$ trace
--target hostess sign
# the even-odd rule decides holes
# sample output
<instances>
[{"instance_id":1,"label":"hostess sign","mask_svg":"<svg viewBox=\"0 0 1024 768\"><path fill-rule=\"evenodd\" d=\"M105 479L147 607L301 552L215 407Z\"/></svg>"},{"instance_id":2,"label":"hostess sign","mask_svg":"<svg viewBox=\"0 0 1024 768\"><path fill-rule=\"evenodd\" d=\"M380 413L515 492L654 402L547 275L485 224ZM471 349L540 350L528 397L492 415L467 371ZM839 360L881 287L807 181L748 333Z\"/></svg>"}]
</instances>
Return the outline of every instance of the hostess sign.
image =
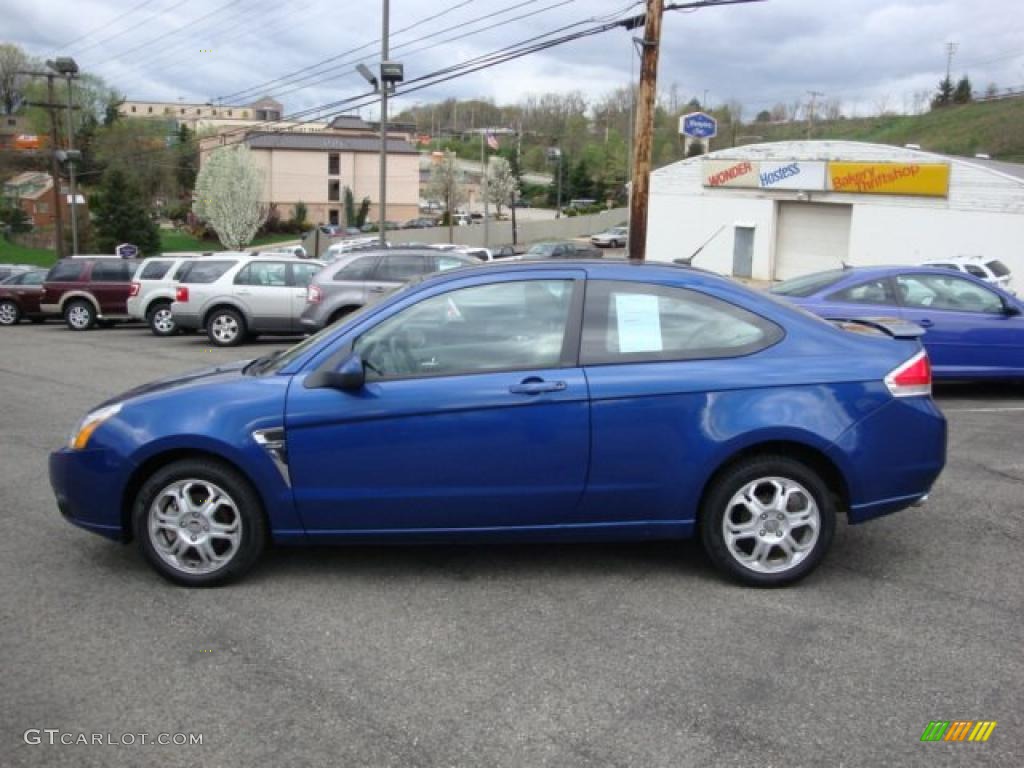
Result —
<instances>
[{"instance_id":1,"label":"hostess sign","mask_svg":"<svg viewBox=\"0 0 1024 768\"><path fill-rule=\"evenodd\" d=\"M949 166L945 164L841 162L837 161L764 161L742 160L704 160L703 165L703 186L708 187L729 187L766 190L770 189L847 192L865 194L883 194L945 197L948 193Z\"/></svg>"},{"instance_id":2,"label":"hostess sign","mask_svg":"<svg viewBox=\"0 0 1024 768\"><path fill-rule=\"evenodd\" d=\"M702 112L696 112L680 116L679 121L679 132L683 135L693 138L703 139L714 138L717 134L717 122L715 118Z\"/></svg>"}]
</instances>

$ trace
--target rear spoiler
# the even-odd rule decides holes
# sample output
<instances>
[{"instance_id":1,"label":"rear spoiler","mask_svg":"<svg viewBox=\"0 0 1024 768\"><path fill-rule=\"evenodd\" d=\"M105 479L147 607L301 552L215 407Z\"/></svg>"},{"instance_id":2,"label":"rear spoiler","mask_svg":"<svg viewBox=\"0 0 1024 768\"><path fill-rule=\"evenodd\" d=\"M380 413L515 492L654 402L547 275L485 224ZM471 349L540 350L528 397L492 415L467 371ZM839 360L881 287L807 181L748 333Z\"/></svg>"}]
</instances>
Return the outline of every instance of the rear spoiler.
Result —
<instances>
[{"instance_id":1,"label":"rear spoiler","mask_svg":"<svg viewBox=\"0 0 1024 768\"><path fill-rule=\"evenodd\" d=\"M827 319L846 331L865 333L879 332L896 339L917 339L925 334L925 329L914 323L897 318L885 317L828 317Z\"/></svg>"}]
</instances>

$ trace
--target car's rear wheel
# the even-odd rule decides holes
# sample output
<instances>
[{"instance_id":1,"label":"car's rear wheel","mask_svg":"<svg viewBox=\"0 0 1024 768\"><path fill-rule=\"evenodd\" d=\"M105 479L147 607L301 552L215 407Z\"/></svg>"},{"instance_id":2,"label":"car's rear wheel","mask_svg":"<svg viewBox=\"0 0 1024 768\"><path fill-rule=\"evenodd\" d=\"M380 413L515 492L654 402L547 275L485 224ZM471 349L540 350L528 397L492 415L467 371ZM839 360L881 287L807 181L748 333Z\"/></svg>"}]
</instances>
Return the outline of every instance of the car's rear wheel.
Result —
<instances>
[{"instance_id":1,"label":"car's rear wheel","mask_svg":"<svg viewBox=\"0 0 1024 768\"><path fill-rule=\"evenodd\" d=\"M743 461L726 470L710 488L702 508L700 524L704 547L717 567L744 584L765 587L783 586L803 578L818 565L829 547L834 533L836 512L832 497L824 481L815 471L803 463L784 456L764 455Z\"/></svg>"},{"instance_id":2,"label":"car's rear wheel","mask_svg":"<svg viewBox=\"0 0 1024 768\"><path fill-rule=\"evenodd\" d=\"M15 325L19 322L21 314L20 309L16 303L11 300L0 301L0 325L5 326L11 326Z\"/></svg>"},{"instance_id":3,"label":"car's rear wheel","mask_svg":"<svg viewBox=\"0 0 1024 768\"><path fill-rule=\"evenodd\" d=\"M164 337L174 335L178 329L172 313L169 302L158 302L151 306L147 312L147 321L153 334L159 337Z\"/></svg>"},{"instance_id":4,"label":"car's rear wheel","mask_svg":"<svg viewBox=\"0 0 1024 768\"><path fill-rule=\"evenodd\" d=\"M267 528L260 499L247 480L232 468L215 461L185 459L160 468L143 484L136 497L133 510L134 532L144 556L161 575L178 584L195 587L215 586L239 577L255 563L267 543Z\"/></svg>"},{"instance_id":5,"label":"car's rear wheel","mask_svg":"<svg viewBox=\"0 0 1024 768\"><path fill-rule=\"evenodd\" d=\"M208 318L206 324L208 338L214 345L224 347L236 346L242 342L246 335L246 329L244 320L239 312L231 309L217 309Z\"/></svg>"},{"instance_id":6,"label":"car's rear wheel","mask_svg":"<svg viewBox=\"0 0 1024 768\"><path fill-rule=\"evenodd\" d=\"M77 331L83 331L91 329L96 324L96 313L94 308L89 302L82 300L77 300L69 303L65 309L64 315L67 326L71 329Z\"/></svg>"}]
</instances>

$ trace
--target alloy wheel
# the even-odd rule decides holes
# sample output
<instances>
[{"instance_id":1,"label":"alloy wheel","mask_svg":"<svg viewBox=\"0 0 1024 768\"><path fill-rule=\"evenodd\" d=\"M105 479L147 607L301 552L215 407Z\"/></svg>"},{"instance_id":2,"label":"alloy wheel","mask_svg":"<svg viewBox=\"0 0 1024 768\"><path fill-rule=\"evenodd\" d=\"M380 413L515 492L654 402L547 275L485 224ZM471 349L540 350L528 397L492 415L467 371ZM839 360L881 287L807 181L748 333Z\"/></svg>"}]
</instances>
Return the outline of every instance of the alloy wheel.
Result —
<instances>
[{"instance_id":1,"label":"alloy wheel","mask_svg":"<svg viewBox=\"0 0 1024 768\"><path fill-rule=\"evenodd\" d=\"M220 487L206 480L189 478L172 482L157 493L148 511L148 533L154 550L161 560L180 573L193 575L214 573L228 565L238 552L242 542L242 517L235 501Z\"/></svg>"},{"instance_id":2,"label":"alloy wheel","mask_svg":"<svg viewBox=\"0 0 1024 768\"><path fill-rule=\"evenodd\" d=\"M161 306L153 312L151 320L151 326L153 330L162 335L168 335L174 332L176 325L170 308L165 306Z\"/></svg>"},{"instance_id":3,"label":"alloy wheel","mask_svg":"<svg viewBox=\"0 0 1024 768\"><path fill-rule=\"evenodd\" d=\"M92 315L89 309L81 304L76 304L69 309L67 315L68 323L77 330L83 330L88 328L92 322Z\"/></svg>"},{"instance_id":4,"label":"alloy wheel","mask_svg":"<svg viewBox=\"0 0 1024 768\"><path fill-rule=\"evenodd\" d=\"M221 314L214 319L211 325L211 333L215 337L216 341L222 344L229 344L235 340L241 331L238 322L233 316L226 314Z\"/></svg>"},{"instance_id":5,"label":"alloy wheel","mask_svg":"<svg viewBox=\"0 0 1024 768\"><path fill-rule=\"evenodd\" d=\"M0 305L0 325L13 325L17 323L19 319L19 311L17 306L12 302L2 302Z\"/></svg>"},{"instance_id":6,"label":"alloy wheel","mask_svg":"<svg viewBox=\"0 0 1024 768\"><path fill-rule=\"evenodd\" d=\"M731 499L722 520L722 531L727 550L734 560L742 566L757 573L774 574L786 572L798 566L813 550L821 529L821 515L813 495L799 483L785 477L762 477L746 484Z\"/></svg>"}]
</instances>

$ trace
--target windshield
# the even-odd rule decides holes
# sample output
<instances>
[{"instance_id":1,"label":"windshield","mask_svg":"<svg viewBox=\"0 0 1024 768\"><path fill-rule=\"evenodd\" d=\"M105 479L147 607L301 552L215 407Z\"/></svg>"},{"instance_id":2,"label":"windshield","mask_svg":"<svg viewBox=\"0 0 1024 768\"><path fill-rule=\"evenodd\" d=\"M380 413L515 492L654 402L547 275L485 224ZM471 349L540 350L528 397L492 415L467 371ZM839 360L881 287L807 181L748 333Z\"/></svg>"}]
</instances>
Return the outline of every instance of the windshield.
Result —
<instances>
[{"instance_id":1,"label":"windshield","mask_svg":"<svg viewBox=\"0 0 1024 768\"><path fill-rule=\"evenodd\" d=\"M837 282L848 273L842 270L832 270L834 271L822 272L803 276L782 282L772 287L771 292L778 295L797 297L807 297Z\"/></svg>"},{"instance_id":2,"label":"windshield","mask_svg":"<svg viewBox=\"0 0 1024 768\"><path fill-rule=\"evenodd\" d=\"M1010 271L1000 260L993 260L986 262L986 265L995 277L1004 277L1010 275Z\"/></svg>"}]
</instances>

